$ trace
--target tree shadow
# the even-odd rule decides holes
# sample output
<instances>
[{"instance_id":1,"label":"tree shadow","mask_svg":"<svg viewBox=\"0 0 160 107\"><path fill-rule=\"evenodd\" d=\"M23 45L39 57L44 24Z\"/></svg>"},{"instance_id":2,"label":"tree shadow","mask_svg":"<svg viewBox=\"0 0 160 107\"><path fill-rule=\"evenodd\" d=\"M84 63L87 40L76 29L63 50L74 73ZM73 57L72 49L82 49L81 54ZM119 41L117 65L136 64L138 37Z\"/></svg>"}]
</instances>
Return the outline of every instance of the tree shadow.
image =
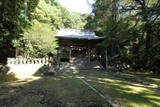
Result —
<instances>
[{"instance_id":1,"label":"tree shadow","mask_svg":"<svg viewBox=\"0 0 160 107\"><path fill-rule=\"evenodd\" d=\"M44 76L44 73L48 71L48 65L44 65L38 69L33 75L36 76Z\"/></svg>"},{"instance_id":2,"label":"tree shadow","mask_svg":"<svg viewBox=\"0 0 160 107\"><path fill-rule=\"evenodd\" d=\"M65 74L66 75L54 76L40 76L40 78L36 80L34 78L33 80L29 79L15 82L16 83L6 84L0 87L0 104L1 106L14 107L12 106L28 107L32 106L33 107L40 107L38 106L45 107L104 107L105 102L100 98L93 92L80 81L72 76ZM42 72L43 67L39 69L39 72Z\"/></svg>"},{"instance_id":3,"label":"tree shadow","mask_svg":"<svg viewBox=\"0 0 160 107\"><path fill-rule=\"evenodd\" d=\"M124 99L124 103L126 100L126 104L128 102L137 103L137 105L141 105L142 106L144 105L156 107L160 106L160 104L157 102L160 102L160 93L158 88L149 88L148 85L146 85L131 81L127 81L123 79L113 77L113 76L100 72L99 73L96 71L90 72L92 71L87 71L85 72L83 71L78 74L86 78L86 80L94 86L105 95L109 95L113 98L120 100L118 101L123 101ZM127 104L131 106L133 105Z\"/></svg>"},{"instance_id":4,"label":"tree shadow","mask_svg":"<svg viewBox=\"0 0 160 107\"><path fill-rule=\"evenodd\" d=\"M16 78L14 73L8 73L10 69L11 68L5 65L1 64L0 65L0 84L4 84L3 83L17 80L17 78Z\"/></svg>"},{"instance_id":5,"label":"tree shadow","mask_svg":"<svg viewBox=\"0 0 160 107\"><path fill-rule=\"evenodd\" d=\"M7 74L9 71L10 69L11 68L3 64L0 64L0 74Z\"/></svg>"}]
</instances>

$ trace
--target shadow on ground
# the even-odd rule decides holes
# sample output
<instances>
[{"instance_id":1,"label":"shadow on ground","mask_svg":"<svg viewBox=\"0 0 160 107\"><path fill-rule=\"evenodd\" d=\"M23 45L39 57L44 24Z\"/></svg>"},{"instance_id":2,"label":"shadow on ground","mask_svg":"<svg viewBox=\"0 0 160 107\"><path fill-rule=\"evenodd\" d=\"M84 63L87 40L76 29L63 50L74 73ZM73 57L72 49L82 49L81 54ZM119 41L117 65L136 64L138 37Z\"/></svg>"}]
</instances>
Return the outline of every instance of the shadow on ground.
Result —
<instances>
[{"instance_id":1,"label":"shadow on ground","mask_svg":"<svg viewBox=\"0 0 160 107\"><path fill-rule=\"evenodd\" d=\"M12 73L8 74L8 73L10 69L11 68L5 65L1 64L0 65L0 84L4 83L5 82L14 81L18 79L16 78L14 73Z\"/></svg>"},{"instance_id":2,"label":"shadow on ground","mask_svg":"<svg viewBox=\"0 0 160 107\"><path fill-rule=\"evenodd\" d=\"M12 106L21 107L107 107L108 105L102 98L95 93L88 87L81 82L78 78L83 78L94 87L101 92L104 96L109 96L118 103L120 107L160 107L160 101L159 80L157 77L151 78L157 81L151 81L140 79L140 76L137 78L146 82L146 81L151 85L141 83L137 81L128 81L122 77L120 77L120 74L104 72L105 71L86 70L88 71L74 72L65 72L57 76L43 76L32 78L27 78L29 79L15 81L10 83L0 84L0 105L8 107L14 107ZM41 67L38 71L39 74L44 71L45 67ZM132 78L136 78L136 74L135 77L132 73ZM149 77L143 77L147 79ZM114 75L118 75L118 77Z\"/></svg>"},{"instance_id":3,"label":"shadow on ground","mask_svg":"<svg viewBox=\"0 0 160 107\"><path fill-rule=\"evenodd\" d=\"M80 75L83 77L85 77L86 81L87 81L99 90L105 95L105 94L108 95L119 102L119 105L123 107L132 107L130 106L137 107L160 107L160 93L159 88L160 82L158 82L159 78L160 77L156 76L150 75L150 77L154 78L156 81L149 81L149 76L148 77L143 77L145 74L142 76L137 77L137 75L132 74L132 78L141 80L142 81L146 82L149 84L144 84L140 82L136 81L129 80L129 76L128 75L128 80L123 78L123 76L119 76L120 74L113 73L112 71L111 75L109 72L95 71L82 71L77 74ZM118 79L117 77L118 74Z\"/></svg>"},{"instance_id":4,"label":"shadow on ground","mask_svg":"<svg viewBox=\"0 0 160 107\"><path fill-rule=\"evenodd\" d=\"M63 75L55 77L51 76L43 76L37 79L29 78L25 80L21 80L9 83L4 84L0 84L0 105L3 107L14 107L12 106L21 107L107 107L107 105L103 99L96 94L81 82L80 80L69 74L64 74L66 75L61 74Z\"/></svg>"}]
</instances>

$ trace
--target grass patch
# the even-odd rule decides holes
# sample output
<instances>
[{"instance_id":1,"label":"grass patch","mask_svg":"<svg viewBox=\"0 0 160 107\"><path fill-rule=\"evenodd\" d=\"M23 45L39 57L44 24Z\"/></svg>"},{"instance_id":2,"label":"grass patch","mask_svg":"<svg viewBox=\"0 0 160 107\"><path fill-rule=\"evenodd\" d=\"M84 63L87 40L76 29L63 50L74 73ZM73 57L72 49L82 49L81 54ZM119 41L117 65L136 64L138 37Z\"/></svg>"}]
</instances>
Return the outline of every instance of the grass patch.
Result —
<instances>
[{"instance_id":1,"label":"grass patch","mask_svg":"<svg viewBox=\"0 0 160 107\"><path fill-rule=\"evenodd\" d=\"M53 97L48 100L50 104L50 105L54 106L57 105L58 102L62 104L62 105L66 105L74 107L78 106L80 107L97 105L101 105L101 106L105 104L102 98L100 97L91 90L90 89L90 88L86 86L79 80L75 78L71 77L63 78L63 77L60 79L58 79L54 81L53 80L49 80L45 83L43 84L45 88L49 88L55 92L49 94L52 96L56 96L58 97ZM56 102L51 102L54 101Z\"/></svg>"},{"instance_id":2,"label":"grass patch","mask_svg":"<svg viewBox=\"0 0 160 107\"><path fill-rule=\"evenodd\" d=\"M16 103L10 103L13 105L9 105L8 103L1 102L2 100L0 95L0 105L5 106L9 106L28 107L108 107L108 104L98 95L85 85L78 79L71 74L67 73L65 73L60 76L54 77L50 76L46 77L43 77L39 80L31 82L27 84L21 86L17 86L14 92L15 93L10 94L11 90L13 90L13 87L6 86L6 88L4 88L4 85L2 90L8 88L8 91L6 92L5 90L5 96L8 92L8 96L6 96L8 98L7 101L13 102L14 98L15 95L18 101L16 105Z\"/></svg>"},{"instance_id":3,"label":"grass patch","mask_svg":"<svg viewBox=\"0 0 160 107\"><path fill-rule=\"evenodd\" d=\"M22 107L37 107L37 102L39 102L39 99L37 98L38 99L32 98L30 99L23 104Z\"/></svg>"},{"instance_id":4,"label":"grass patch","mask_svg":"<svg viewBox=\"0 0 160 107\"><path fill-rule=\"evenodd\" d=\"M0 84L4 83L5 82L9 82L17 80L17 78L16 78L14 73L9 73L11 74L0 74Z\"/></svg>"},{"instance_id":5,"label":"grass patch","mask_svg":"<svg viewBox=\"0 0 160 107\"><path fill-rule=\"evenodd\" d=\"M148 72L130 72L126 73L120 72L116 72L118 73L109 73L111 74L115 76L116 76L126 79L131 80L137 82L139 82L145 84L159 84L160 82L160 76L156 74Z\"/></svg>"},{"instance_id":6,"label":"grass patch","mask_svg":"<svg viewBox=\"0 0 160 107\"><path fill-rule=\"evenodd\" d=\"M101 91L104 95L108 95L112 98L122 107L132 107L130 106L137 107L160 107L160 94L159 87L156 87L160 84L157 80L158 78L152 76L154 75L150 75L152 78L152 80L149 80L151 79L143 76L147 74L143 74L128 74L122 73L124 74L112 72L98 71L93 70L89 70L87 71L80 71L80 72L76 74L82 77L85 77L86 81L87 81L91 84L96 88ZM139 81L152 83L150 85L141 83ZM138 81L132 81L133 77L135 80L138 79ZM153 81L153 77L154 79L156 78L156 81ZM149 75L149 74L146 75L150 76Z\"/></svg>"},{"instance_id":7,"label":"grass patch","mask_svg":"<svg viewBox=\"0 0 160 107\"><path fill-rule=\"evenodd\" d=\"M27 107L41 107L107 107L108 105L103 99L77 78L79 77L84 78L84 79L103 94L103 95L108 96L113 100L118 103L119 107L160 107L160 103L159 78L155 76L147 74L121 73L110 72L91 70L87 71L67 72L55 77L51 76L42 76L40 80L29 82L19 86L7 86L0 87L1 92L0 99L0 105L5 106L10 106ZM148 77L144 77L145 74ZM139 81L133 81L134 79Z\"/></svg>"}]
</instances>

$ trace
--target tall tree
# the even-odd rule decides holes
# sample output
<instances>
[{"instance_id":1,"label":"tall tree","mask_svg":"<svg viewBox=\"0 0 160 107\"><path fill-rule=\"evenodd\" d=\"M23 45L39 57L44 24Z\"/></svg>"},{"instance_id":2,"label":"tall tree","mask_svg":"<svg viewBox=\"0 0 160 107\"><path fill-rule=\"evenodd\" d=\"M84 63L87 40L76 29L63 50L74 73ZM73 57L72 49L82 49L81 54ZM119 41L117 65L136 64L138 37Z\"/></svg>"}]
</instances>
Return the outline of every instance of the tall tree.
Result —
<instances>
[{"instance_id":1,"label":"tall tree","mask_svg":"<svg viewBox=\"0 0 160 107\"><path fill-rule=\"evenodd\" d=\"M10 48L13 47L12 40L17 39L23 36L24 28L29 24L29 20L25 20L25 3L28 2L28 6L30 6L29 8L28 15L30 15L30 12L33 11L37 4L39 0L6 0L1 0L0 3L0 36L0 62L5 63L8 56L11 56L13 53Z\"/></svg>"},{"instance_id":2,"label":"tall tree","mask_svg":"<svg viewBox=\"0 0 160 107\"><path fill-rule=\"evenodd\" d=\"M104 36L105 40L103 44L102 45L108 49L108 53L110 61L114 59L119 59L119 62L125 63L129 64L132 68L139 69L141 68L153 70L157 69L158 67L156 63L160 61L158 57L160 50L159 52L160 47L159 42L159 33L160 25L159 27L160 17L160 13L159 15L160 9L160 1L158 0L97 0L93 6L93 11L94 15L92 17L94 18L88 18L89 20L87 25L91 25L92 26L88 26L96 31L98 35L103 36ZM116 54L120 57L117 58L113 58ZM115 62L112 64L116 64Z\"/></svg>"}]
</instances>

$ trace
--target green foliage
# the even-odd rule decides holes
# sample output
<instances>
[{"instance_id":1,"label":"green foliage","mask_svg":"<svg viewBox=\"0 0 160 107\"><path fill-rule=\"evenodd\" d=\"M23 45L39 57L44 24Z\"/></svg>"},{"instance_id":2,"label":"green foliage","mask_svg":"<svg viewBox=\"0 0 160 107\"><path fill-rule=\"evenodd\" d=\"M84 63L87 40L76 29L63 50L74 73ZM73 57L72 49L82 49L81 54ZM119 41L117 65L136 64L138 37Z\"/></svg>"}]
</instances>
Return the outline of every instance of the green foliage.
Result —
<instances>
[{"instance_id":1,"label":"green foliage","mask_svg":"<svg viewBox=\"0 0 160 107\"><path fill-rule=\"evenodd\" d=\"M58 29L62 27L66 28L70 28L83 29L83 25L84 26L86 22L85 19L87 16L86 14L74 13L76 12L70 13L66 8L62 7L56 0L49 1L51 0L40 0L40 1L35 11L35 13L33 13L33 17L37 20L45 23L52 23L53 27L53 30Z\"/></svg>"},{"instance_id":2,"label":"green foliage","mask_svg":"<svg viewBox=\"0 0 160 107\"><path fill-rule=\"evenodd\" d=\"M111 65L112 64L116 65L117 63L122 64L122 63L129 64L132 68L137 69L146 69L154 71L158 71L158 67L157 65L160 61L158 55L159 57L160 49L159 45L160 39L159 40L160 22L160 13L159 15L160 7L160 1L158 0L125 0L121 1L117 0L97 0L93 6L93 11L94 15L88 17L88 22L86 26L84 27L89 28L90 28L95 31L97 35L104 36L105 40L102 44L102 46L108 50L109 61ZM114 58L115 54L116 55L120 56L118 58ZM116 59L116 62L115 62L111 60Z\"/></svg>"},{"instance_id":3,"label":"green foliage","mask_svg":"<svg viewBox=\"0 0 160 107\"><path fill-rule=\"evenodd\" d=\"M49 52L53 52L56 53L56 49L55 49L57 46L56 37L54 36L55 34L55 32L53 32L50 25L42 23L37 22L33 22L32 26L28 29L26 31L23 38L21 38L20 43L24 46L21 51L23 51L23 52L31 57L43 57L49 53Z\"/></svg>"},{"instance_id":4,"label":"green foliage","mask_svg":"<svg viewBox=\"0 0 160 107\"><path fill-rule=\"evenodd\" d=\"M120 72L122 73L116 72L108 72L108 69L106 72L94 70L85 70L77 73L77 75L81 76L85 76L86 79L85 80L91 84L94 84L94 86L96 89L100 89L104 94L104 95L110 93L111 96L109 97L113 98L118 105L120 107L131 107L129 106L138 107L147 107L151 106L152 107L156 107L160 106L160 102L158 100L160 97L158 93L159 93L158 85L160 81L159 75L148 72L140 72L136 73L132 72ZM154 89L150 87L158 87L153 90ZM136 83L140 85L132 85ZM148 85L150 84L155 84L153 85Z\"/></svg>"},{"instance_id":5,"label":"green foliage","mask_svg":"<svg viewBox=\"0 0 160 107\"><path fill-rule=\"evenodd\" d=\"M25 3L28 2L28 14L26 15L30 16L32 12L33 12L35 7L36 7L39 0L8 0L1 0L0 3L0 14L1 12L0 19L1 19L0 22L0 47L6 47L12 45L12 42L10 42L14 39L22 37L23 31L24 28L29 24L29 20L25 20L25 10L26 6Z\"/></svg>"},{"instance_id":6,"label":"green foliage","mask_svg":"<svg viewBox=\"0 0 160 107\"><path fill-rule=\"evenodd\" d=\"M94 29L99 29L96 27L98 27L96 22L95 19L94 15L88 15L87 19L86 17L87 22L84 27L86 29L94 30L97 31Z\"/></svg>"},{"instance_id":7,"label":"green foliage","mask_svg":"<svg viewBox=\"0 0 160 107\"><path fill-rule=\"evenodd\" d=\"M33 20L34 20L34 22L30 21L31 25L30 25L29 29L24 35L24 37L18 40L14 41L14 45L24 47L26 47L21 50L24 54L25 53L31 57L40 57L44 56L48 53L51 52L55 52L55 47L56 49L57 45L55 37L54 37L57 31L62 27L67 28L71 28L82 29L86 22L85 19L88 16L84 14L82 15L79 13L70 13L67 9L63 7L55 0L40 0L37 6L37 7L34 8L34 11L30 11L31 13L32 14L28 17Z\"/></svg>"},{"instance_id":8,"label":"green foliage","mask_svg":"<svg viewBox=\"0 0 160 107\"><path fill-rule=\"evenodd\" d=\"M72 12L71 15L71 24L72 24L71 28L80 29L84 29L84 25L85 26L87 22L86 18L90 15L86 14L81 14L76 12Z\"/></svg>"},{"instance_id":9,"label":"green foliage","mask_svg":"<svg viewBox=\"0 0 160 107\"><path fill-rule=\"evenodd\" d=\"M17 1L11 0L12 1L8 0L1 0L0 3L0 15L1 13L0 18L1 19L0 22L0 47L5 46L5 47L11 44L12 39L19 37L22 31L23 23L21 23L23 20L23 18L21 14L22 12L22 8L23 10L25 0L15 0Z\"/></svg>"},{"instance_id":10,"label":"green foliage","mask_svg":"<svg viewBox=\"0 0 160 107\"><path fill-rule=\"evenodd\" d=\"M48 52L52 51L53 52L57 46L56 39L54 37L59 28L70 28L83 29L85 24L86 24L86 20L87 14L74 13L70 13L67 9L60 5L58 1L56 0L15 0L17 1L11 0L3 0L1 1L0 2L0 14L1 12L0 19L0 47L21 47L21 52L26 54L27 56L34 57L40 57L45 56Z\"/></svg>"},{"instance_id":11,"label":"green foliage","mask_svg":"<svg viewBox=\"0 0 160 107\"><path fill-rule=\"evenodd\" d=\"M16 78L14 73L5 74L1 74L0 72L0 76L1 80L0 78L0 84L2 84L6 82L9 82L17 80L17 78Z\"/></svg>"}]
</instances>

